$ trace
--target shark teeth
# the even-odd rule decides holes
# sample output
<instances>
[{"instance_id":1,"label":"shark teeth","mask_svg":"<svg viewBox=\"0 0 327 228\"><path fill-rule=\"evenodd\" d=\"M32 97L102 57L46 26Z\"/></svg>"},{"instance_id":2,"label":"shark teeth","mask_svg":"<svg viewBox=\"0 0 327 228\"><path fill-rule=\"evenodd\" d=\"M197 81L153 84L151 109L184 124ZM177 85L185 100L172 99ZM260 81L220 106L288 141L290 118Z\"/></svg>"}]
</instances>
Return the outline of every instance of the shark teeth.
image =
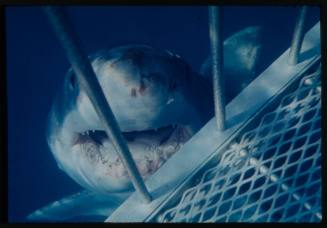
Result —
<instances>
[{"instance_id":1,"label":"shark teeth","mask_svg":"<svg viewBox=\"0 0 327 228\"><path fill-rule=\"evenodd\" d=\"M163 139L167 139L167 131L174 131L179 125L175 123L173 124L168 124L165 126L160 126L162 127L156 126L155 128L143 131L123 132L122 133L127 141L130 142L134 141L138 137L142 139L142 138L146 137L147 133L149 137L163 137ZM80 136L78 142L83 142L89 140L91 140L98 145L102 145L104 141L108 140L110 141L108 136L104 130L99 130L91 129L79 133Z\"/></svg>"},{"instance_id":2,"label":"shark teeth","mask_svg":"<svg viewBox=\"0 0 327 228\"><path fill-rule=\"evenodd\" d=\"M85 131L80 133L81 135L86 136L86 135L89 136L93 133L93 134L97 131L93 130L87 130Z\"/></svg>"}]
</instances>

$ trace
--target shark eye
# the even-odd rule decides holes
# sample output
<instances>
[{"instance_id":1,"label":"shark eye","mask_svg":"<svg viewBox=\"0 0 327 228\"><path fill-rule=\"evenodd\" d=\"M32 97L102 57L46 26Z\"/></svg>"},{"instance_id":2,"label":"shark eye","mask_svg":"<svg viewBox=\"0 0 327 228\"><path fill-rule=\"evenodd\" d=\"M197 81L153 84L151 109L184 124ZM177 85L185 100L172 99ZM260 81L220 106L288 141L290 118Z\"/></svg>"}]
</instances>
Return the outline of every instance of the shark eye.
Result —
<instances>
[{"instance_id":1,"label":"shark eye","mask_svg":"<svg viewBox=\"0 0 327 228\"><path fill-rule=\"evenodd\" d=\"M75 89L76 85L76 75L73 73L72 73L69 78L69 84L71 89Z\"/></svg>"}]
</instances>

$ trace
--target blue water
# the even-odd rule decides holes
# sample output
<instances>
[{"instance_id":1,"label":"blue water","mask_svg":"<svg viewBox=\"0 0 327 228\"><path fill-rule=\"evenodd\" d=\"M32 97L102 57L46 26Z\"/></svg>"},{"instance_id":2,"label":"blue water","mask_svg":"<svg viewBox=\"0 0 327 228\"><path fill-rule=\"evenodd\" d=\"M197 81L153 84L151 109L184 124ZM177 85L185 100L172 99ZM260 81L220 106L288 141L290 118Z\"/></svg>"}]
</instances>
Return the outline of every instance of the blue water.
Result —
<instances>
[{"instance_id":1,"label":"blue water","mask_svg":"<svg viewBox=\"0 0 327 228\"><path fill-rule=\"evenodd\" d=\"M45 136L46 117L56 92L62 84L65 72L69 68L69 64L40 7L7 7L6 12L7 70L8 106L8 182L9 204L8 213L10 222L24 222L26 215L51 202L78 191L82 188L71 180L66 174L59 170L47 146ZM69 8L69 13L87 54L104 48L133 43L144 43L159 49L169 49L183 57L194 69L198 70L209 52L207 8L198 6L179 7L73 7ZM224 11L223 29L225 38L243 28L254 25L261 25L264 29L264 50L258 72L263 70L289 46L298 8L294 7L247 7L225 6ZM307 29L319 20L319 7L311 7L308 13Z\"/></svg>"}]
</instances>

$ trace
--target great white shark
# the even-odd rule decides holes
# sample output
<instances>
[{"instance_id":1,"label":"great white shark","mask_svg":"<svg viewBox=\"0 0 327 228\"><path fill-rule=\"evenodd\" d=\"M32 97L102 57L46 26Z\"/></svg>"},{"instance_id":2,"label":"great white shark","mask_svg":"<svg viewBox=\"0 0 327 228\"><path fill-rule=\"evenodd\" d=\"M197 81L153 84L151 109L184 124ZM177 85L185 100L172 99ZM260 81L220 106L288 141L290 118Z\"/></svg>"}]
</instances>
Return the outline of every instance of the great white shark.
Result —
<instances>
[{"instance_id":1,"label":"great white shark","mask_svg":"<svg viewBox=\"0 0 327 228\"><path fill-rule=\"evenodd\" d=\"M128 45L107 50L103 50L91 56L90 59L93 69L116 118L141 175L145 179L156 171L214 115L211 79L211 61L210 56L205 60L199 73L192 69L180 56L168 51L160 51L145 45ZM59 167L75 181L86 190L82 191L37 210L28 216L28 220L39 221L55 221L72 220L76 221L80 218L89 221L104 219L110 215L134 190L127 174L90 101L84 90L80 86L74 73L71 68L67 73L63 85L54 101L48 118L47 141L51 151ZM224 70L226 85L226 102L230 101L248 84L254 79L256 66L261 52L261 28L254 26L239 31L224 41Z\"/></svg>"}]
</instances>

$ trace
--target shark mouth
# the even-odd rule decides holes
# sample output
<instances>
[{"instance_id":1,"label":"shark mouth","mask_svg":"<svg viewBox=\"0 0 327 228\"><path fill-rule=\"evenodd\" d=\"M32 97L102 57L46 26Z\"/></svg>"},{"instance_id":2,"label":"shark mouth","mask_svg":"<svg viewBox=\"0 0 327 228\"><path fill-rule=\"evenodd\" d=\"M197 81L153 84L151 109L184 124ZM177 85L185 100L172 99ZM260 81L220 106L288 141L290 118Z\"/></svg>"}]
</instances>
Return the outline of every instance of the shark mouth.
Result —
<instances>
[{"instance_id":1,"label":"shark mouth","mask_svg":"<svg viewBox=\"0 0 327 228\"><path fill-rule=\"evenodd\" d=\"M187 140L191 138L192 134L188 128L180 125L172 124L161 128L142 131L122 132L139 171L144 179L145 178L152 174L161 167L163 163L169 159ZM128 174L115 150L111 141L105 131L99 130L88 130L75 135L72 145L72 152L85 159L84 162L89 163L93 168L93 172L97 173L99 178L107 176L117 180L129 178Z\"/></svg>"}]
</instances>

